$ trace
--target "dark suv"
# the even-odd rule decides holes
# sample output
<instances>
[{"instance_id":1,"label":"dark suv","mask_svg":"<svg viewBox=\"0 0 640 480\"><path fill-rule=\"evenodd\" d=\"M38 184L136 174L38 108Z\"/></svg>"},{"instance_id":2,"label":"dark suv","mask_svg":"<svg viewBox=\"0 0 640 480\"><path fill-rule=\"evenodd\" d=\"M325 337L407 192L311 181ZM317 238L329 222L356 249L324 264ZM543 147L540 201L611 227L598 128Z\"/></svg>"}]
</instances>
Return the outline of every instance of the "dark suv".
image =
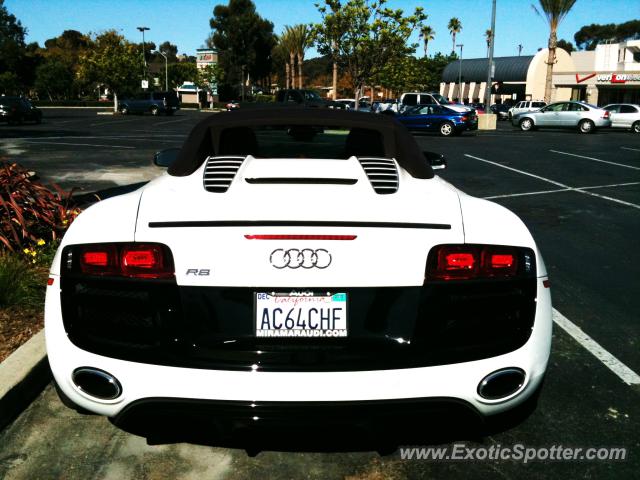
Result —
<instances>
[{"instance_id":1,"label":"dark suv","mask_svg":"<svg viewBox=\"0 0 640 480\"><path fill-rule=\"evenodd\" d=\"M176 92L148 92L139 94L130 98L126 98L120 102L119 110L122 114L137 113L144 113L148 112L153 115L157 115L163 113L167 115L171 115L180 108L178 98Z\"/></svg>"},{"instance_id":2,"label":"dark suv","mask_svg":"<svg viewBox=\"0 0 640 480\"><path fill-rule=\"evenodd\" d=\"M42 117L42 112L29 101L25 98L14 96L0 96L0 121L6 121L11 124L20 124L24 121L33 121L38 124L41 123Z\"/></svg>"}]
</instances>

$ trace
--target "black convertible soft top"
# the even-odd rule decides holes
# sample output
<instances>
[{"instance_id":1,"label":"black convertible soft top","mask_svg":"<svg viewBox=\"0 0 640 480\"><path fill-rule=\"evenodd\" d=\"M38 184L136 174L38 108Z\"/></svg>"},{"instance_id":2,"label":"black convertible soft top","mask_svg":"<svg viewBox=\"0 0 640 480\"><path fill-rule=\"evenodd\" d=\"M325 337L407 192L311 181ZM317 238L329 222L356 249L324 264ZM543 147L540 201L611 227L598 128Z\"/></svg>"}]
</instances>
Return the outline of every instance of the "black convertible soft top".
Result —
<instances>
[{"instance_id":1,"label":"black convertible soft top","mask_svg":"<svg viewBox=\"0 0 640 480\"><path fill-rule=\"evenodd\" d=\"M360 152L361 156L375 156L374 152L366 152L372 142L367 141L365 132L375 132L382 141L385 156L395 158L399 165L413 177L422 179L433 178L434 173L414 138L406 128L390 116L358 112L328 109L310 108L275 107L248 109L216 114L209 116L196 125L187 138L176 161L169 167L168 173L173 176L187 176L197 170L208 156L228 154L221 145L220 140L225 131L235 133L257 127L272 126L318 126L342 128L348 129L357 136L364 147L364 151ZM235 141L242 143L242 138Z\"/></svg>"}]
</instances>

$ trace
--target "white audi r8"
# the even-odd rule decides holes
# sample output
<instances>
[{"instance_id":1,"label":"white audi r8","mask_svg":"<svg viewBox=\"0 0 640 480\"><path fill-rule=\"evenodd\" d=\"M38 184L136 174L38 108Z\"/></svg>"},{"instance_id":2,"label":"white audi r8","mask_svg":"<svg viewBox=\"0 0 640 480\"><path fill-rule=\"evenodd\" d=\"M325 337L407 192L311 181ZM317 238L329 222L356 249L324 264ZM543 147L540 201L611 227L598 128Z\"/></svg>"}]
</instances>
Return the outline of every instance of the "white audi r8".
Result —
<instances>
[{"instance_id":1,"label":"white audi r8","mask_svg":"<svg viewBox=\"0 0 640 480\"><path fill-rule=\"evenodd\" d=\"M349 419L350 424L419 416L450 405L487 420L528 403L538 392L547 366L551 339L551 301L546 269L532 236L517 215L492 202L468 196L437 176L433 170L445 166L441 157L423 153L405 127L385 116L366 116L351 111L276 108L212 115L196 126L172 162L170 152L160 152L156 164L170 163L167 172L136 191L99 202L82 213L68 229L52 265L46 300L46 341L50 365L62 399L70 405L109 417L122 427L143 418L164 428L170 423L203 426L256 428L286 421Z\"/></svg>"}]
</instances>

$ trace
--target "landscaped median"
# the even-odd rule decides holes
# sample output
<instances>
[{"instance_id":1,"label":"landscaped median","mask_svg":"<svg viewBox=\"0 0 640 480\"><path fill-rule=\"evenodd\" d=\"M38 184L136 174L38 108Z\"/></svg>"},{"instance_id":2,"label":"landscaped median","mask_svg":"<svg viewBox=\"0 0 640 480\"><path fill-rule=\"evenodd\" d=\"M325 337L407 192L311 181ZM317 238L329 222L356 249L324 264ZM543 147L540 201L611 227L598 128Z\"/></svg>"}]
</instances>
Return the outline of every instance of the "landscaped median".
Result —
<instances>
[{"instance_id":1,"label":"landscaped median","mask_svg":"<svg viewBox=\"0 0 640 480\"><path fill-rule=\"evenodd\" d=\"M0 428L12 420L46 383L48 376L48 367L45 357L43 327L44 296L49 267L60 239L72 221L80 212L70 194L55 187L50 188L34 180L32 174L17 164L4 162L0 160Z\"/></svg>"}]
</instances>

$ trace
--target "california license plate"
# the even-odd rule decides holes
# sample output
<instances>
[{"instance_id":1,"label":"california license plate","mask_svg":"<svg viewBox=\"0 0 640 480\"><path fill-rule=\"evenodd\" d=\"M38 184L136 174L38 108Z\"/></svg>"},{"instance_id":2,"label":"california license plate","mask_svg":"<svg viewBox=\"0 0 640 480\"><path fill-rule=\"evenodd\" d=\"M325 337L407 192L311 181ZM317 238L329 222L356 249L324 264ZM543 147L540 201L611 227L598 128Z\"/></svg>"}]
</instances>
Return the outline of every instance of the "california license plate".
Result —
<instances>
[{"instance_id":1,"label":"california license plate","mask_svg":"<svg viewBox=\"0 0 640 480\"><path fill-rule=\"evenodd\" d=\"M347 337L347 293L342 293L299 291L301 292L255 292L256 337L300 337L306 338L329 337Z\"/></svg>"}]
</instances>

